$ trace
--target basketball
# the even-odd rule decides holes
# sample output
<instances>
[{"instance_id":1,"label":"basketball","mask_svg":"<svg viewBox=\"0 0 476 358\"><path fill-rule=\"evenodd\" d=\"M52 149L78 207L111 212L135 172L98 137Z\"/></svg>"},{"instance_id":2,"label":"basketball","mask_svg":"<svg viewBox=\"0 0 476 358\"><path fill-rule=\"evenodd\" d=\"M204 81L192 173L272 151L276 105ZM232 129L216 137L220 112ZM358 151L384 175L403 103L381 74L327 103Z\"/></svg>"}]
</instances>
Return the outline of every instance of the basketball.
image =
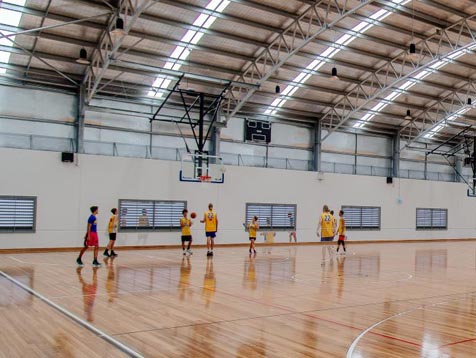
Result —
<instances>
[{"instance_id":1,"label":"basketball","mask_svg":"<svg viewBox=\"0 0 476 358\"><path fill-rule=\"evenodd\" d=\"M195 212L192 212L191 214L191 218L193 218L193 219L197 217L195 216L197 216Z\"/></svg>"}]
</instances>

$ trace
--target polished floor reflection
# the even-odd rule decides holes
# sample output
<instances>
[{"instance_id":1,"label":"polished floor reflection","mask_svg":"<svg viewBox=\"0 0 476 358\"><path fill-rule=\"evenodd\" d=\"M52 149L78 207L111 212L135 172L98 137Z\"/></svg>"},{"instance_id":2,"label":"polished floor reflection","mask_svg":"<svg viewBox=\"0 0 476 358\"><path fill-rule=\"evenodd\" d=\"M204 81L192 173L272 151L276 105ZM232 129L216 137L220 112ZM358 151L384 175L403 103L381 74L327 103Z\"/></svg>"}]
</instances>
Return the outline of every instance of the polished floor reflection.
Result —
<instances>
[{"instance_id":1,"label":"polished floor reflection","mask_svg":"<svg viewBox=\"0 0 476 358\"><path fill-rule=\"evenodd\" d=\"M347 256L336 256L316 245L259 247L257 255L249 255L246 247L217 248L214 258L207 258L204 250L196 249L192 257L183 257L181 250L156 250L122 251L117 259L105 259L103 267L96 269L88 265L80 270L74 263L74 253L0 254L0 270L39 293L73 314L146 357L391 357L476 357L476 242L441 243L367 244L353 245L349 243ZM5 278L0 276L0 357L127 357L111 344Z\"/></svg>"}]
</instances>

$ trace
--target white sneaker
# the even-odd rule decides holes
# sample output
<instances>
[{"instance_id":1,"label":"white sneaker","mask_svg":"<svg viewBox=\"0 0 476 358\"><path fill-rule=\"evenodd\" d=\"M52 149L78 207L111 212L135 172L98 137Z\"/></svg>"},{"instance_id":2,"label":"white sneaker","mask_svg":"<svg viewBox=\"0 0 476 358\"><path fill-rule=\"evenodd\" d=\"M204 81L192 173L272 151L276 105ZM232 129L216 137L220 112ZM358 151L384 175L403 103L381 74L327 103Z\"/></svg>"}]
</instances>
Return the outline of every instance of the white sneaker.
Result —
<instances>
[{"instance_id":1,"label":"white sneaker","mask_svg":"<svg viewBox=\"0 0 476 358\"><path fill-rule=\"evenodd\" d=\"M193 255L193 253L189 248L187 251L188 255Z\"/></svg>"}]
</instances>

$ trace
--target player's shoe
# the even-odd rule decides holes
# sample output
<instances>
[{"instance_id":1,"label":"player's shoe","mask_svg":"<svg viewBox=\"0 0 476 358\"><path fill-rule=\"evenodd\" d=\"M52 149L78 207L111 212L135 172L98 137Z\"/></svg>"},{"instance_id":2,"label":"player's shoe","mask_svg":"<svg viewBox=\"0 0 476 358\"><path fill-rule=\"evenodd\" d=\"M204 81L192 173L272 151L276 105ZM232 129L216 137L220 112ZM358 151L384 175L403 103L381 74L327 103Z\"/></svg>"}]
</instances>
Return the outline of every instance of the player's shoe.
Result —
<instances>
[{"instance_id":1,"label":"player's shoe","mask_svg":"<svg viewBox=\"0 0 476 358\"><path fill-rule=\"evenodd\" d=\"M80 267L84 267L84 265L81 259L78 257L76 261L77 265Z\"/></svg>"},{"instance_id":2,"label":"player's shoe","mask_svg":"<svg viewBox=\"0 0 476 358\"><path fill-rule=\"evenodd\" d=\"M187 251L183 250L183 256L186 256L187 255Z\"/></svg>"},{"instance_id":3,"label":"player's shoe","mask_svg":"<svg viewBox=\"0 0 476 358\"><path fill-rule=\"evenodd\" d=\"M96 260L94 260L92 264L94 268L95 267L100 267L103 265Z\"/></svg>"},{"instance_id":4,"label":"player's shoe","mask_svg":"<svg viewBox=\"0 0 476 358\"><path fill-rule=\"evenodd\" d=\"M193 254L192 250L189 249L186 251L189 256L193 255Z\"/></svg>"},{"instance_id":5,"label":"player's shoe","mask_svg":"<svg viewBox=\"0 0 476 358\"><path fill-rule=\"evenodd\" d=\"M110 256L112 257L116 257L119 255L113 251L115 250L111 250Z\"/></svg>"},{"instance_id":6,"label":"player's shoe","mask_svg":"<svg viewBox=\"0 0 476 358\"><path fill-rule=\"evenodd\" d=\"M104 257L109 257L113 255L109 255L108 250L106 249L103 254Z\"/></svg>"}]
</instances>

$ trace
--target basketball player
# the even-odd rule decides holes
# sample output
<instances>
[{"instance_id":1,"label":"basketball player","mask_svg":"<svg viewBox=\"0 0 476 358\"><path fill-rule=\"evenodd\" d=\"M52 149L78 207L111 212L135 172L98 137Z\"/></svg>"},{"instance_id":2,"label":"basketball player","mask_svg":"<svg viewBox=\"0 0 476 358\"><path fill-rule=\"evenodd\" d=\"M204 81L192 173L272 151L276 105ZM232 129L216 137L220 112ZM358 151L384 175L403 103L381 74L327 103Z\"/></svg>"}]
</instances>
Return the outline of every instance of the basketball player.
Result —
<instances>
[{"instance_id":1,"label":"basketball player","mask_svg":"<svg viewBox=\"0 0 476 358\"><path fill-rule=\"evenodd\" d=\"M323 205L323 212L320 216L318 225L316 233L318 237L321 236L321 242L328 242L333 241L336 229L335 225L335 221L329 210L328 205ZM330 248L331 247L327 246L322 249L323 260L325 260L326 252L327 251L330 258L331 254Z\"/></svg>"},{"instance_id":2,"label":"basketball player","mask_svg":"<svg viewBox=\"0 0 476 358\"><path fill-rule=\"evenodd\" d=\"M110 217L108 226L109 242L103 254L103 256L108 257L112 257L119 256L114 252L113 248L116 240L118 225L117 208L112 208L114 209L111 209L112 216ZM110 253L108 252L110 249Z\"/></svg>"},{"instance_id":3,"label":"basketball player","mask_svg":"<svg viewBox=\"0 0 476 358\"><path fill-rule=\"evenodd\" d=\"M84 239L84 247L82 248L76 261L79 266L84 266L82 259L83 254L87 250L89 246L94 246L94 259L92 263L94 267L101 267L101 264L97 260L98 253L99 247L99 242L97 232L97 220L98 208L99 207L95 206L90 207L91 214L88 219L87 231L86 235Z\"/></svg>"},{"instance_id":4,"label":"basketball player","mask_svg":"<svg viewBox=\"0 0 476 358\"><path fill-rule=\"evenodd\" d=\"M213 204L209 203L208 207L208 211L205 212L203 218L200 222L205 224L205 231L207 239L207 256L213 256L214 241L218 227L218 220L217 213L213 209Z\"/></svg>"},{"instance_id":5,"label":"basketball player","mask_svg":"<svg viewBox=\"0 0 476 358\"><path fill-rule=\"evenodd\" d=\"M261 232L260 235L264 236L264 240L266 244L265 253L270 254L271 254L271 249L270 245L274 244L276 235L276 232L271 230L271 231L269 231ZM270 218L266 218L267 226L271 229L271 222Z\"/></svg>"},{"instance_id":6,"label":"basketball player","mask_svg":"<svg viewBox=\"0 0 476 358\"><path fill-rule=\"evenodd\" d=\"M344 211L340 209L339 216L338 241L337 254L339 251L340 245L342 245L343 246L344 254L346 253L345 241L346 229L345 221L343 215L344 217Z\"/></svg>"},{"instance_id":7,"label":"basketball player","mask_svg":"<svg viewBox=\"0 0 476 358\"><path fill-rule=\"evenodd\" d=\"M335 229L333 236L333 240L337 233L336 228L337 230L337 220L334 215L334 211L332 210L330 210L330 214L332 215L333 221L333 226Z\"/></svg>"},{"instance_id":8,"label":"basketball player","mask_svg":"<svg viewBox=\"0 0 476 358\"><path fill-rule=\"evenodd\" d=\"M183 254L184 256L193 254L191 250L192 237L191 234L191 227L194 223L187 217L188 215L188 211L189 210L185 209L182 211L183 215L183 216L180 220L180 225L182 229L182 234L181 238ZM185 244L187 241L187 248L185 251Z\"/></svg>"},{"instance_id":9,"label":"basketball player","mask_svg":"<svg viewBox=\"0 0 476 358\"><path fill-rule=\"evenodd\" d=\"M291 212L289 212L288 215L291 230L289 233L289 241L291 244L292 240L293 238L294 240L294 242L297 243L297 238L295 228L295 223L294 218Z\"/></svg>"},{"instance_id":10,"label":"basketball player","mask_svg":"<svg viewBox=\"0 0 476 358\"><path fill-rule=\"evenodd\" d=\"M143 208L142 210L142 214L139 218L138 221L138 225L141 227L148 227L150 226L149 221L148 215L147 213L147 209Z\"/></svg>"},{"instance_id":11,"label":"basketball player","mask_svg":"<svg viewBox=\"0 0 476 358\"><path fill-rule=\"evenodd\" d=\"M249 238L250 244L249 253L251 256L252 252L256 255L255 244L257 231L259 228L259 224L258 217L254 216L251 221L251 222L248 226L249 234Z\"/></svg>"}]
</instances>

